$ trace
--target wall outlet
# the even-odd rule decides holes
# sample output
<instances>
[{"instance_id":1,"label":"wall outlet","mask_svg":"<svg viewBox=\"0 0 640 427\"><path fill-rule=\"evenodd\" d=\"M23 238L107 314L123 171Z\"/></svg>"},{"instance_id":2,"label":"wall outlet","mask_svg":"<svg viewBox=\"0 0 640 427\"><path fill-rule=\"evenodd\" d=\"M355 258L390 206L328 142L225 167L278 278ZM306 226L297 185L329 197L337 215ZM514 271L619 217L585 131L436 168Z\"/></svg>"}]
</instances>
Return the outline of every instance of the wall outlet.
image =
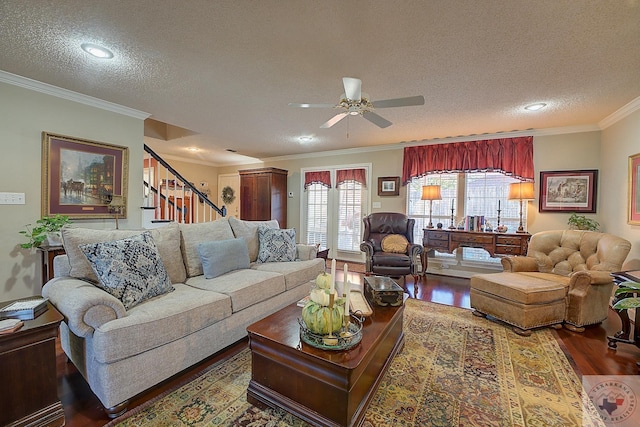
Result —
<instances>
[{"instance_id":1,"label":"wall outlet","mask_svg":"<svg viewBox=\"0 0 640 427\"><path fill-rule=\"evenodd\" d=\"M25 193L2 192L0 192L0 204L8 205L12 205L25 204Z\"/></svg>"}]
</instances>

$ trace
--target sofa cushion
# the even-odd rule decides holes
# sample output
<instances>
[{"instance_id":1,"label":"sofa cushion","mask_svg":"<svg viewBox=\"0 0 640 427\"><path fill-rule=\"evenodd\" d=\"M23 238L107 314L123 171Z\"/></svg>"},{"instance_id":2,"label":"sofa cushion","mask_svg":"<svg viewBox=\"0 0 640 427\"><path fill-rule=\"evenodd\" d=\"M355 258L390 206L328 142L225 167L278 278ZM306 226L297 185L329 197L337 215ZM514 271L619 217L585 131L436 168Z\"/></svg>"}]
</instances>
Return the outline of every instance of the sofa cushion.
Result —
<instances>
[{"instance_id":1,"label":"sofa cushion","mask_svg":"<svg viewBox=\"0 0 640 427\"><path fill-rule=\"evenodd\" d=\"M223 240L206 242L198 244L198 249L202 264L205 278L209 279L214 278L231 271L249 268L249 255L245 240L241 238Z\"/></svg>"},{"instance_id":2,"label":"sofa cushion","mask_svg":"<svg viewBox=\"0 0 640 427\"><path fill-rule=\"evenodd\" d=\"M173 287L159 255L157 248L150 232L144 232L142 234L115 241L79 245L80 249L85 255L97 277L100 285L103 289L117 298L122 302L127 311L144 300L169 292L173 291Z\"/></svg>"},{"instance_id":3,"label":"sofa cushion","mask_svg":"<svg viewBox=\"0 0 640 427\"><path fill-rule=\"evenodd\" d=\"M109 322L97 328L92 337L93 353L100 363L110 363L127 358L180 339L215 323L231 315L231 301L228 296L215 292L201 290L182 284L174 284L175 291L144 302L131 309L126 316ZM185 348L185 352L190 350Z\"/></svg>"},{"instance_id":4,"label":"sofa cushion","mask_svg":"<svg viewBox=\"0 0 640 427\"><path fill-rule=\"evenodd\" d=\"M278 229L279 227L277 220L259 221L247 221L238 219L234 217L229 217L229 223L235 236L244 238L247 244L249 250L250 262L255 262L258 256L259 248L258 227L262 225L266 226L270 228Z\"/></svg>"},{"instance_id":5,"label":"sofa cushion","mask_svg":"<svg viewBox=\"0 0 640 427\"><path fill-rule=\"evenodd\" d=\"M263 263L270 262L295 261L297 253L296 242L296 236L295 229L274 229L263 226L258 227L259 245L259 250L257 262Z\"/></svg>"},{"instance_id":6,"label":"sofa cushion","mask_svg":"<svg viewBox=\"0 0 640 427\"><path fill-rule=\"evenodd\" d=\"M325 271L325 260L320 258L314 258L310 260L286 262L252 263L251 268L260 271L267 271L282 274L285 279L286 290L290 290L308 282L314 281L319 274Z\"/></svg>"},{"instance_id":7,"label":"sofa cushion","mask_svg":"<svg viewBox=\"0 0 640 427\"><path fill-rule=\"evenodd\" d=\"M384 252L397 253L406 253L409 243L407 239L404 235L396 234L391 234L384 237L381 242L381 247Z\"/></svg>"},{"instance_id":8,"label":"sofa cushion","mask_svg":"<svg viewBox=\"0 0 640 427\"><path fill-rule=\"evenodd\" d=\"M186 269L187 278L204 274L201 261L198 251L198 245L205 242L217 240L226 240L234 238L229 222L226 217L217 220L209 222L189 224L179 224L181 236L181 245L182 255Z\"/></svg>"},{"instance_id":9,"label":"sofa cushion","mask_svg":"<svg viewBox=\"0 0 640 427\"><path fill-rule=\"evenodd\" d=\"M284 276L280 274L266 271L259 271L251 269L233 271L213 279L206 279L203 275L194 277L187 279L187 285L200 289L212 291L227 295L231 298L232 310L235 313L259 302L261 302L285 291L285 283Z\"/></svg>"},{"instance_id":10,"label":"sofa cushion","mask_svg":"<svg viewBox=\"0 0 640 427\"><path fill-rule=\"evenodd\" d=\"M146 230L100 230L83 228L65 227L62 231L63 243L70 265L69 276L98 283L98 279L78 245L118 240L140 234ZM177 224L169 224L149 231L157 247L163 263L172 283L183 283L186 278L186 273L180 250L180 231Z\"/></svg>"}]
</instances>

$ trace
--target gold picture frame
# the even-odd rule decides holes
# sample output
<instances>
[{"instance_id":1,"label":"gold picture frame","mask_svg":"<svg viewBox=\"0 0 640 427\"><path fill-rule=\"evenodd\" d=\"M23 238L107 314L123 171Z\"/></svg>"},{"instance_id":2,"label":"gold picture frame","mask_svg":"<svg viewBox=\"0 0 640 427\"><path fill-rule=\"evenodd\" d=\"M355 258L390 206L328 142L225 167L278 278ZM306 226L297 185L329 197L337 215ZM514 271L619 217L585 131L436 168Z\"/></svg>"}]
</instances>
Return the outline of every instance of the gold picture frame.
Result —
<instances>
[{"instance_id":1,"label":"gold picture frame","mask_svg":"<svg viewBox=\"0 0 640 427\"><path fill-rule=\"evenodd\" d=\"M640 153L628 157L628 172L629 176L628 183L628 224L633 225L640 225L640 188L637 186L640 181Z\"/></svg>"},{"instance_id":2,"label":"gold picture frame","mask_svg":"<svg viewBox=\"0 0 640 427\"><path fill-rule=\"evenodd\" d=\"M58 214L66 215L72 219L90 219L113 218L114 214L109 209L109 204L115 196L122 196L126 202L128 186L128 148L110 144L43 132L42 137L42 216L52 216ZM121 218L126 218L126 206L117 214Z\"/></svg>"}]
</instances>

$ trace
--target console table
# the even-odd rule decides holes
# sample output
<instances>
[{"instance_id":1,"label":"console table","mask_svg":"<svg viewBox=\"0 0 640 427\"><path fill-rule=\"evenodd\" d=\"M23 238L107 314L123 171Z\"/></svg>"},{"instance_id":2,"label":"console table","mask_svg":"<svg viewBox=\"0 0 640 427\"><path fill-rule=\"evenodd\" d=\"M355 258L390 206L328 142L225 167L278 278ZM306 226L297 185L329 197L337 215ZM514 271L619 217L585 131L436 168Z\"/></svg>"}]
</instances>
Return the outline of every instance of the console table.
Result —
<instances>
[{"instance_id":1,"label":"console table","mask_svg":"<svg viewBox=\"0 0 640 427\"><path fill-rule=\"evenodd\" d=\"M435 250L442 252L451 253L456 249L462 247L478 248L483 249L488 252L491 257L511 255L526 255L529 240L531 236L529 233L508 234L504 233L467 231L447 229L440 229L424 228L423 244L424 249L421 255L422 271L424 276L426 273L428 263L427 258L428 251Z\"/></svg>"},{"instance_id":2,"label":"console table","mask_svg":"<svg viewBox=\"0 0 640 427\"><path fill-rule=\"evenodd\" d=\"M42 272L41 280L42 282L42 286L54 277L53 259L58 255L64 255L65 253L63 246L56 246L40 245L37 249L41 252L42 256L41 260Z\"/></svg>"}]
</instances>

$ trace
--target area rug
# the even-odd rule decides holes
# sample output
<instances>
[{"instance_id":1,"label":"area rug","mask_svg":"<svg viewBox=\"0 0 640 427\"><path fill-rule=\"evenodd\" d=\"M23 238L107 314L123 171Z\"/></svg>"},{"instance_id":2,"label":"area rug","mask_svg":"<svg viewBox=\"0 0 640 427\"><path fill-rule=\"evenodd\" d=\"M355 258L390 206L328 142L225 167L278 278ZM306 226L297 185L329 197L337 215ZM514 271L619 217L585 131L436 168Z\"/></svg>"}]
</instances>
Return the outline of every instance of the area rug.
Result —
<instances>
[{"instance_id":1,"label":"area rug","mask_svg":"<svg viewBox=\"0 0 640 427\"><path fill-rule=\"evenodd\" d=\"M406 303L404 323L405 347L396 357L384 377L366 413L363 425L367 427L380 426L590 426L603 425L582 387L581 382L549 329L536 330L530 337L520 337L501 324L475 316L468 310L409 299ZM262 410L246 402L246 391L251 375L251 355L247 347L237 354L209 368L187 384L134 409L108 425L117 426L308 426L305 422L281 410L270 409Z\"/></svg>"}]
</instances>

